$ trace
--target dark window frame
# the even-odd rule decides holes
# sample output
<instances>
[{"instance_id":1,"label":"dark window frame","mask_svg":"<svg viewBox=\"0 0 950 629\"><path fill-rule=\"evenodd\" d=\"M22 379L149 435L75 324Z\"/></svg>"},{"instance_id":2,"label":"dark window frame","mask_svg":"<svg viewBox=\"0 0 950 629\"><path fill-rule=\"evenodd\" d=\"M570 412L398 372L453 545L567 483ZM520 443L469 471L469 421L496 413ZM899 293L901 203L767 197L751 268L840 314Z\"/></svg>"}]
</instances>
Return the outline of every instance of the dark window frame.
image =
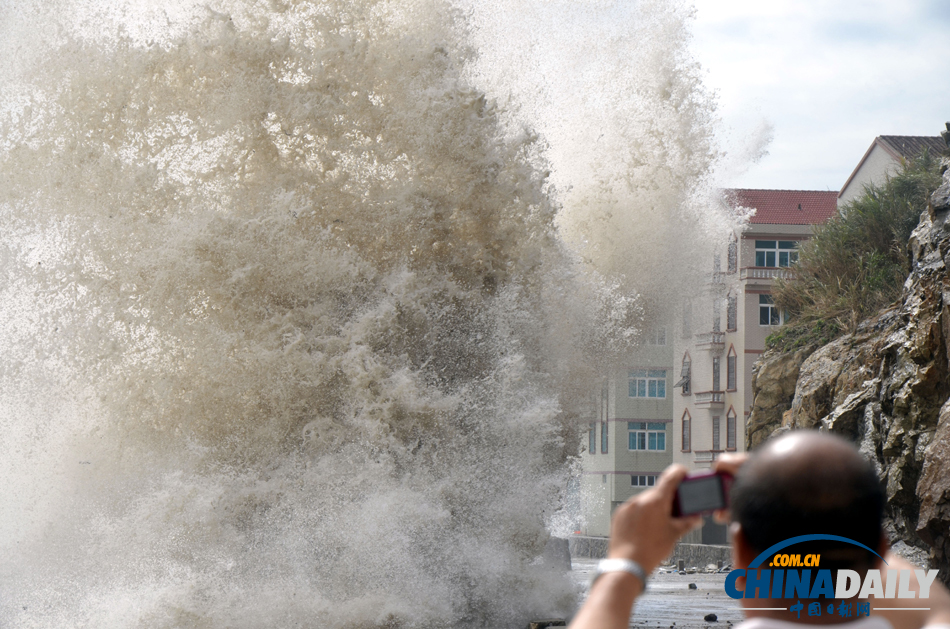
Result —
<instances>
[{"instance_id":1,"label":"dark window frame","mask_svg":"<svg viewBox=\"0 0 950 629\"><path fill-rule=\"evenodd\" d=\"M728 354L727 355L727 391L733 392L737 390L737 356L735 352L734 346L731 346Z\"/></svg>"},{"instance_id":2,"label":"dark window frame","mask_svg":"<svg viewBox=\"0 0 950 629\"><path fill-rule=\"evenodd\" d=\"M667 424L664 422L628 422L628 451L662 452L666 452L667 432ZM663 441L663 448L658 447L660 441Z\"/></svg>"},{"instance_id":3,"label":"dark window frame","mask_svg":"<svg viewBox=\"0 0 950 629\"><path fill-rule=\"evenodd\" d=\"M798 249L799 243L795 241L761 240L755 240L755 267L762 268L788 268L797 262L798 258Z\"/></svg>"},{"instance_id":4,"label":"dark window frame","mask_svg":"<svg viewBox=\"0 0 950 629\"><path fill-rule=\"evenodd\" d=\"M681 418L681 452L691 452L691 416L688 410L686 410Z\"/></svg>"},{"instance_id":5,"label":"dark window frame","mask_svg":"<svg viewBox=\"0 0 950 629\"><path fill-rule=\"evenodd\" d=\"M762 327L772 327L781 325L783 324L781 313L775 304L771 295L763 294L759 294L759 325Z\"/></svg>"},{"instance_id":6,"label":"dark window frame","mask_svg":"<svg viewBox=\"0 0 950 629\"><path fill-rule=\"evenodd\" d=\"M692 377L691 366L691 359L687 351L684 355L682 362L681 377L686 380L682 386L682 395L687 396L691 395L691 381Z\"/></svg>"},{"instance_id":7,"label":"dark window frame","mask_svg":"<svg viewBox=\"0 0 950 629\"><path fill-rule=\"evenodd\" d=\"M737 312L738 300L736 295L729 295L727 298L727 322L726 324L727 332L735 332L737 329Z\"/></svg>"},{"instance_id":8,"label":"dark window frame","mask_svg":"<svg viewBox=\"0 0 950 629\"><path fill-rule=\"evenodd\" d=\"M727 420L727 424L726 451L735 451L737 448L736 441L737 419L737 415L734 409L731 406L726 416Z\"/></svg>"},{"instance_id":9,"label":"dark window frame","mask_svg":"<svg viewBox=\"0 0 950 629\"><path fill-rule=\"evenodd\" d=\"M653 474L635 474L631 476L631 487L651 487L655 486L657 475Z\"/></svg>"},{"instance_id":10,"label":"dark window frame","mask_svg":"<svg viewBox=\"0 0 950 629\"><path fill-rule=\"evenodd\" d=\"M667 398L667 380L669 376L668 371L664 369L639 369L628 371L628 397L635 399L649 399L658 400Z\"/></svg>"}]
</instances>

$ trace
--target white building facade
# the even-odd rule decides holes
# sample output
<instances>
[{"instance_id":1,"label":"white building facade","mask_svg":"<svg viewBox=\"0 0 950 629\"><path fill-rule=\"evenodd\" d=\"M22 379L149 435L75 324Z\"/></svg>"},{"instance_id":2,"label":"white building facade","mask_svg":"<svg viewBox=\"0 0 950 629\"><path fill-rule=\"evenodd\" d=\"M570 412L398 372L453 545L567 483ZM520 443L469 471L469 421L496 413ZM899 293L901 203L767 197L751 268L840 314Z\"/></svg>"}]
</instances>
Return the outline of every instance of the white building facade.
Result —
<instances>
[{"instance_id":1,"label":"white building facade","mask_svg":"<svg viewBox=\"0 0 950 629\"><path fill-rule=\"evenodd\" d=\"M726 190L725 200L735 207L755 208L755 213L746 229L734 239L713 263L704 294L695 296L684 304L681 329L674 336L674 353L678 375L673 396L673 462L682 464L693 470L709 469L722 453L745 451L745 425L752 406L751 374L753 365L766 347L766 338L783 323L784 315L772 304L771 289L774 278L786 276L797 258L800 243L811 236L813 225L824 222L837 211L837 192L770 190ZM711 544L726 544L725 528L708 521L701 530L694 531L686 541Z\"/></svg>"}]
</instances>

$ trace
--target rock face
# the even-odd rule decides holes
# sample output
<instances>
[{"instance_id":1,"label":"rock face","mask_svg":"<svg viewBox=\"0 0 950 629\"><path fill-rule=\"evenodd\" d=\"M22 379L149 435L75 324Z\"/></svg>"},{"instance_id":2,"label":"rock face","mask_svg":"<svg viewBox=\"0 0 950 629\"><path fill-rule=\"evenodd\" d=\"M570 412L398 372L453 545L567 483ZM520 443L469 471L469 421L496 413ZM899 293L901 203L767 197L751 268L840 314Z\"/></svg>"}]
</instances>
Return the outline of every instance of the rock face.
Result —
<instances>
[{"instance_id":1,"label":"rock face","mask_svg":"<svg viewBox=\"0 0 950 629\"><path fill-rule=\"evenodd\" d=\"M792 353L784 354L772 352L766 354L753 366L752 385L754 393L753 409L746 424L746 440L748 448L752 448L769 438L774 431L782 424L783 413L789 409L794 396L802 362L817 348L808 346Z\"/></svg>"},{"instance_id":2,"label":"rock face","mask_svg":"<svg viewBox=\"0 0 950 629\"><path fill-rule=\"evenodd\" d=\"M801 428L829 430L852 439L875 464L887 490L888 533L893 543L901 539L911 546L929 548L931 566L940 569L940 579L950 584L950 376L950 220L950 170L908 242L914 270L905 282L902 302L861 325L857 331L820 348L806 348L790 354L765 353L753 374L754 403L747 425L747 443L751 448L778 431Z\"/></svg>"}]
</instances>

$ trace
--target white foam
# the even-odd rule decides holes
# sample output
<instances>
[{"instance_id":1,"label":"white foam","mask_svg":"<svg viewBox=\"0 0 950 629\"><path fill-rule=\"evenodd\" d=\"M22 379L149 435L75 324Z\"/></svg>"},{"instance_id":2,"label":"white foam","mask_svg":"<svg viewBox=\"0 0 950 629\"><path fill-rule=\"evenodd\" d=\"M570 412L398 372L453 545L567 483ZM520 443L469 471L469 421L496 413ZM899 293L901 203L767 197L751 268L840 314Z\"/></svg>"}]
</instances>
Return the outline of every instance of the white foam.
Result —
<instances>
[{"instance_id":1,"label":"white foam","mask_svg":"<svg viewBox=\"0 0 950 629\"><path fill-rule=\"evenodd\" d=\"M145 2L27 4L11 18L17 42L33 47L3 65L0 162L0 239L5 281L0 288L0 329L4 354L0 401L0 480L11 490L0 493L0 624L12 627L441 627L522 626L530 616L568 613L575 600L570 583L537 563L551 527L569 527L561 508L591 380L621 359L643 316L626 267L612 263L642 248L636 259L663 268L639 220L672 216L664 242L691 237L692 172L677 172L686 155L653 166L647 147L643 169L612 168L600 193L587 184L596 164L580 167L573 192L551 190L545 170L563 162L553 133L550 148L483 93L467 61L474 56L464 14L437 0L179 3L163 11ZM651 213L610 216L606 209L639 199ZM589 260L584 265L560 238L557 223ZM661 146L680 141L679 129L663 129Z\"/></svg>"}]
</instances>

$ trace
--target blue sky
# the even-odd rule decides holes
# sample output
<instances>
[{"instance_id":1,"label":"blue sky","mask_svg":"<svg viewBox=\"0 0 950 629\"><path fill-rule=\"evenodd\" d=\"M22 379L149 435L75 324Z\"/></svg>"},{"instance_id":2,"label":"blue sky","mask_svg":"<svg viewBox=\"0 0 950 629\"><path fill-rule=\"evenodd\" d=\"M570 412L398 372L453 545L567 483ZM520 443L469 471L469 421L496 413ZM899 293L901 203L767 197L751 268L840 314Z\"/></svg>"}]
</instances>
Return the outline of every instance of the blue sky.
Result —
<instances>
[{"instance_id":1,"label":"blue sky","mask_svg":"<svg viewBox=\"0 0 950 629\"><path fill-rule=\"evenodd\" d=\"M745 170L737 165L723 173L723 185L735 187L839 190L876 135L938 135L950 116L950 0L834 0L695 0L692 49L706 72L705 84L717 92L726 149L740 156L759 138L771 134L768 154Z\"/></svg>"}]
</instances>

